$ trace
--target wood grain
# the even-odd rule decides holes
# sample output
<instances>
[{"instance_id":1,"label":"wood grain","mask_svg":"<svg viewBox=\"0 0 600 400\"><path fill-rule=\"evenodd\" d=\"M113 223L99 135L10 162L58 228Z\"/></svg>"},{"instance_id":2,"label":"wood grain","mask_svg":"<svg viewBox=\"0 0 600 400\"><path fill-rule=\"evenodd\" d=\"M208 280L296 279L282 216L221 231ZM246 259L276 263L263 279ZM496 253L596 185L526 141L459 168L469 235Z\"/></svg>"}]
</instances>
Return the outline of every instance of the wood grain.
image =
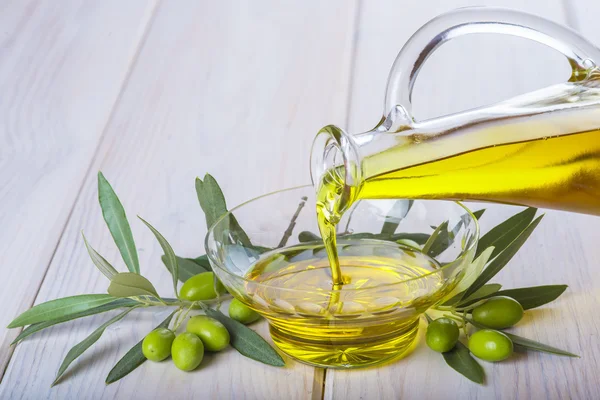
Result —
<instances>
[{"instance_id":1,"label":"wood grain","mask_svg":"<svg viewBox=\"0 0 600 400\"><path fill-rule=\"evenodd\" d=\"M94 269L83 247L80 232L83 228L90 243L119 269L125 270L102 220L97 202L96 171L100 168L120 196L129 217L140 255L141 270L163 295L172 291L169 274L160 262L161 250L150 232L133 217L138 213L156 227L172 244L179 255L194 256L204 253L203 240L206 230L194 190L194 178L210 171L221 183L231 205L275 189L309 182L308 157L312 137L327 121L345 118L348 81L356 10L353 3L237 3L236 7L220 2L177 1L160 3L153 24L103 139L98 154L69 221L36 302L84 292L105 292L108 282ZM119 358L165 316L142 311L109 328L98 344L72 365L59 386L49 389L55 371L70 347L110 316L97 316L58 327L32 337L17 348L0 389L0 398L141 398L170 397L177 392L177 398L304 399L322 397L322 371L288 360L287 368L276 369L245 358L231 349L206 359L199 370L187 374L177 370L171 363L147 363L123 380L106 387L104 377ZM268 335L265 322L255 326L264 336Z\"/></svg>"},{"instance_id":2,"label":"wood grain","mask_svg":"<svg viewBox=\"0 0 600 400\"><path fill-rule=\"evenodd\" d=\"M60 2L28 0L24 1L4 1L0 9L0 206L0 256L3 285L0 291L0 326L5 327L17 315L32 305L42 281L110 113L117 98L153 8L153 2L129 1L124 4L117 1L100 2L71 0ZM2 328L0 332L0 378L12 353L11 342L19 332Z\"/></svg>"},{"instance_id":3,"label":"wood grain","mask_svg":"<svg viewBox=\"0 0 600 400\"><path fill-rule=\"evenodd\" d=\"M600 388L597 377L600 372L600 347L597 343L600 323L600 316L592 311L600 306L600 279L594 271L598 265L600 254L596 244L600 235L600 218L549 211L537 231L510 264L494 279L508 288L547 284L569 284L569 291L552 305L527 312L526 317L514 331L520 335L581 354L581 359L564 358L537 353L520 354L508 361L495 364L483 363L488 378L485 386L479 386L463 378L444 364L443 358L426 347L422 337L414 352L404 359L383 367L352 371L327 370L325 399L437 399L441 398L498 399L595 399ZM421 119L450 113L493 102L549 84L566 80L568 69L562 56L538 45L516 38L482 35L458 39L441 47L425 65L415 86L415 115ZM413 32L429 19L446 10L471 4L465 1L416 3L411 5L389 2L362 2L350 117L350 132L357 132L370 128L380 116L387 73L397 51ZM525 3L514 1L485 3L518 8L562 22L564 18L564 8L560 1L534 1ZM488 205L489 210L481 220L484 231L518 210L513 207Z\"/></svg>"},{"instance_id":4,"label":"wood grain","mask_svg":"<svg viewBox=\"0 0 600 400\"><path fill-rule=\"evenodd\" d=\"M96 171L101 169L119 194L130 219L140 255L142 273L152 280L161 294L171 294L170 276L160 261L161 249L150 232L135 217L137 212L162 232L181 256L203 254L204 219L194 193L193 179L210 171L222 185L230 205L285 187L308 183L308 156L313 135L324 125L332 122L355 132L367 130L379 120L388 71L399 49L413 32L432 17L450 9L477 3L518 8L569 24L600 45L600 30L596 24L598 5L585 1L484 1L366 2L236 2L158 1L97 2L70 0L56 4L48 0L4 1L0 15L0 210L0 256L3 262L0 321L4 325L30 305L63 296L107 290L107 280L91 265L79 232L83 228L91 244L120 269L126 270L103 222L97 202ZM32 336L16 349L0 385L0 398L151 398L322 399L435 399L439 398L508 399L595 399L599 390L600 277L595 271L600 263L600 218L549 211L532 238L496 280L508 287L568 283L568 292L552 305L531 311L513 332L583 355L577 360L534 353L520 354L507 362L484 365L488 375L486 386L478 386L457 375L421 342L409 357L386 366L354 371L320 370L290 361L284 370L261 365L230 350L207 357L200 370L185 374L169 363L147 363L120 382L105 387L104 378L115 362L169 312L138 311L108 329L98 343L71 366L58 386L48 388L67 350L116 313L63 324ZM422 70L414 91L415 117L422 119L487 104L565 79L569 69L560 54L520 39L483 35L459 39L441 47ZM484 230L517 211L513 207L491 206L482 221ZM17 330L0 332L0 372L13 351L7 347ZM265 322L253 326L267 338Z\"/></svg>"}]
</instances>

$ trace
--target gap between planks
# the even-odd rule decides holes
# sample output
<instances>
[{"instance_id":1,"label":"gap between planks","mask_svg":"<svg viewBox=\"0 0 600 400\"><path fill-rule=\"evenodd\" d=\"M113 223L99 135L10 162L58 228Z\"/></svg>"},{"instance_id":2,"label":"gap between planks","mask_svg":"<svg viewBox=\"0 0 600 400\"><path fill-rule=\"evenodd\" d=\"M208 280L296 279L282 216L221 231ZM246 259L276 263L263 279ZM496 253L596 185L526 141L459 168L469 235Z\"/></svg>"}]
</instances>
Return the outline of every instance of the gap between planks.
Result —
<instances>
[{"instance_id":1,"label":"gap between planks","mask_svg":"<svg viewBox=\"0 0 600 400\"><path fill-rule=\"evenodd\" d=\"M354 83L355 68L357 61L357 46L359 35L360 11L362 7L362 0L356 0L353 4L353 15L351 19L351 27L349 31L348 40L346 44L349 48L347 52L348 56L347 68L341 72L346 75L346 103L344 121L345 127L349 126L350 120L350 113L352 104ZM313 376L313 384L311 400L324 400L325 392L325 387L327 380L327 368L315 368Z\"/></svg>"},{"instance_id":2,"label":"gap between planks","mask_svg":"<svg viewBox=\"0 0 600 400\"><path fill-rule=\"evenodd\" d=\"M327 370L323 368L315 368L313 376L313 380L312 393L311 400L324 400L325 389L326 373Z\"/></svg>"},{"instance_id":3,"label":"gap between planks","mask_svg":"<svg viewBox=\"0 0 600 400\"><path fill-rule=\"evenodd\" d=\"M113 118L118 105L126 88L130 77L139 57L141 50L145 43L157 13L157 10L162 0L155 0L151 13L145 26L144 27L134 53L126 69L124 76L101 133L96 143L95 149L80 183L77 194L74 199L67 217L60 231L59 237L48 261L41 280L40 280L34 297L29 305L29 309L35 304L51 264L68 225L72 217L74 209L82 193L84 185L96 160L99 156L99 150L105 138L107 130ZM4 367L0 372L0 385L2 382L6 371L12 360L14 350L17 344L10 346L8 350L9 354L8 359ZM24 329L19 328L19 333Z\"/></svg>"}]
</instances>

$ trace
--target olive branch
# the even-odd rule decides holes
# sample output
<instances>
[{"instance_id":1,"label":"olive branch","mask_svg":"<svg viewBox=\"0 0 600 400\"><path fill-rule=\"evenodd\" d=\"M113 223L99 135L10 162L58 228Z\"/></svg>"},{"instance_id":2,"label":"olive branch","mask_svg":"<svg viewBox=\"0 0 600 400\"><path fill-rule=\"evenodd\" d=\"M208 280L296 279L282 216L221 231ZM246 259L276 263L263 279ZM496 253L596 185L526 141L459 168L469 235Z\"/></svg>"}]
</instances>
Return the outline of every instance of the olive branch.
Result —
<instances>
[{"instance_id":1,"label":"olive branch","mask_svg":"<svg viewBox=\"0 0 600 400\"><path fill-rule=\"evenodd\" d=\"M122 204L110 184L100 171L98 175L98 194L103 216L128 272L120 272L92 247L82 233L84 244L94 265L110 281L106 294L86 294L60 298L36 305L18 316L9 324L7 328L24 328L12 344L19 343L29 336L58 324L118 309L124 309L121 313L105 322L69 351L60 366L52 385L56 385L71 363L98 341L107 327L119 321L135 309L151 307L177 307L174 311L155 328L168 328L175 316L173 331L177 329L191 309L199 309L225 326L231 338L231 346L245 356L269 365L284 366L284 360L261 336L243 324L221 313L218 308L225 299L230 298L214 274L206 254L196 258L183 258L176 255L172 247L160 232L144 219L139 218L153 233L164 252L162 259L165 266L171 273L175 298L161 297L151 282L141 274L138 256L132 232ZM215 179L207 174L204 179L196 179L197 195L209 226L228 210L221 189ZM140 341L121 358L106 377L106 384L115 382L127 375L146 361ZM203 286L202 299L194 298L186 288L186 282L199 278L210 283ZM247 236L240 226L236 223L232 225L238 238L249 243ZM181 290L177 289L179 282L183 283ZM253 322L255 318L243 322Z\"/></svg>"}]
</instances>

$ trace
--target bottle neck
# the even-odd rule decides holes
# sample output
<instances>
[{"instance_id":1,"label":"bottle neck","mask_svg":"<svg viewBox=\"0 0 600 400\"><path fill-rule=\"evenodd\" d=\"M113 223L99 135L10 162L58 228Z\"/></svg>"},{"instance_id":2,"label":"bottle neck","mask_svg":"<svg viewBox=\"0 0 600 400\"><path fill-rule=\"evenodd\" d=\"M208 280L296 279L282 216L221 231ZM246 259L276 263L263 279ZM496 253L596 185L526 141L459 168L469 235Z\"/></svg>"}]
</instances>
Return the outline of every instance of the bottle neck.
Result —
<instances>
[{"instance_id":1,"label":"bottle neck","mask_svg":"<svg viewBox=\"0 0 600 400\"><path fill-rule=\"evenodd\" d=\"M348 196L352 193L356 194L364 181L377 171L370 171L366 159L370 156L380 153L398 144L401 133L411 129L412 119L402 106L395 106L386 117L382 117L379 122L372 130L362 133L351 135L344 130L334 125L329 125L321 129L315 138L312 146L310 163L311 167L311 177L313 185L317 191L322 183L326 181L331 185L335 181L340 187L340 196ZM353 199L348 198L348 203L352 203Z\"/></svg>"},{"instance_id":2,"label":"bottle neck","mask_svg":"<svg viewBox=\"0 0 600 400\"><path fill-rule=\"evenodd\" d=\"M329 125L321 129L315 138L311 152L311 179L316 191L324 193L325 185L329 198L320 200L336 206L329 207L332 214L341 215L354 200L355 195L363 180L362 161L359 152L359 146L354 138L342 129L333 125Z\"/></svg>"}]
</instances>

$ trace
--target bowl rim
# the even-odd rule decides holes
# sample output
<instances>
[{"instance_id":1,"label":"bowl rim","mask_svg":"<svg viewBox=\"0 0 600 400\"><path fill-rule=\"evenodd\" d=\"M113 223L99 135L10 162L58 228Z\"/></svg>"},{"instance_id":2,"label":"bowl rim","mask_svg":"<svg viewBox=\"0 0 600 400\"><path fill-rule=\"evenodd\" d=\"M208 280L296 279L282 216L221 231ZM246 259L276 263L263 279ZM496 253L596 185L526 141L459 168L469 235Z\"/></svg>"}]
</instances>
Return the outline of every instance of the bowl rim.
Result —
<instances>
[{"instance_id":1,"label":"bowl rim","mask_svg":"<svg viewBox=\"0 0 600 400\"><path fill-rule=\"evenodd\" d=\"M208 241L216 226L223 220L234 213L237 210L248 204L266 197L300 189L311 189L314 185L300 185L271 192L255 197L243 202L229 210L215 221L208 229L204 241L205 253L211 265L215 266L221 271L235 279L261 287L280 290L307 293L311 290L303 289L284 288L278 286L270 285L255 281L234 273L223 266L220 261L214 258L208 250ZM398 282L366 288L349 289L345 289L346 292L351 291L369 291L400 284L410 281L422 279L441 272L458 260L464 259L478 244L480 239L480 227L479 222L471 210L459 201L453 200L429 199L413 199L421 201L454 203L464 210L471 218L475 225L476 239L469 248L463 251L461 256L440 268L423 275ZM332 288L328 293L345 290Z\"/></svg>"}]
</instances>

